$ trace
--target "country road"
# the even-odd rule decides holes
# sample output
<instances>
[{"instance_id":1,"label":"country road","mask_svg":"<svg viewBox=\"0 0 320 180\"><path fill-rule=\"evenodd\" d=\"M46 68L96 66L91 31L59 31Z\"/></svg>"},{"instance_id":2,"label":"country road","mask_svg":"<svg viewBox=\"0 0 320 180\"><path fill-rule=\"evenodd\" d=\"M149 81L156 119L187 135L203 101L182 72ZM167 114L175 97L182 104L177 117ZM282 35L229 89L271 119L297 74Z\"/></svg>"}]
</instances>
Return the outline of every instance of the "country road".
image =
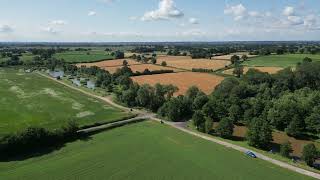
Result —
<instances>
[{"instance_id":1,"label":"country road","mask_svg":"<svg viewBox=\"0 0 320 180\"><path fill-rule=\"evenodd\" d=\"M141 110L136 109L132 109L132 112L136 113L140 115L139 118L143 117L149 119L159 122L161 122L161 121L165 124L189 134L206 140L210 141L241 152L251 151L255 153L257 157L261 159L269 162L279 166L299 173L305 175L318 179L320 179L320 174L300 168L281 161L274 159L262 154L240 146L220 140L216 138L197 132L195 132L186 128L182 123L176 123L170 122L157 118L156 119L156 114L149 113ZM41 73L37 73L44 77L48 78L73 89L81 92L87 95L104 101L113 106L129 112L131 111L131 109L118 104L112 101L110 97L102 97L83 90L63 82L50 77Z\"/></svg>"}]
</instances>

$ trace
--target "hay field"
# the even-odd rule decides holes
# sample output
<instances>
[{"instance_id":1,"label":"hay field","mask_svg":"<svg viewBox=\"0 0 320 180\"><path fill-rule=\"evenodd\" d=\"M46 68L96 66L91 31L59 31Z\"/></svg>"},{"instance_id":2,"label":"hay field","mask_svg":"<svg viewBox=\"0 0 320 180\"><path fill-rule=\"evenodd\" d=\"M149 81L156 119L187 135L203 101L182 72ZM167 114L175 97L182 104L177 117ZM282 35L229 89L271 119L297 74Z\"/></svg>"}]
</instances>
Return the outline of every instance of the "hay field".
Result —
<instances>
[{"instance_id":1,"label":"hay field","mask_svg":"<svg viewBox=\"0 0 320 180\"><path fill-rule=\"evenodd\" d=\"M236 53L228 55L216 56L211 59L220 60L228 60L228 61L232 59L230 58L234 55L236 55L240 57L241 59L242 55L247 55L249 59L250 58L253 58L258 56L256 55L251 55L243 53Z\"/></svg>"},{"instance_id":2,"label":"hay field","mask_svg":"<svg viewBox=\"0 0 320 180\"><path fill-rule=\"evenodd\" d=\"M225 66L230 64L230 61L220 60L200 59L192 59L191 57L187 56L159 56L157 60L157 64L161 64L164 60L167 64L167 66L184 69L188 70L192 70L193 68L200 69L200 68L205 69L211 69L215 70L220 69L225 67Z\"/></svg>"},{"instance_id":3,"label":"hay field","mask_svg":"<svg viewBox=\"0 0 320 180\"><path fill-rule=\"evenodd\" d=\"M266 72L270 74L275 74L284 68L276 67L244 67L244 74L246 74L249 70L250 69L254 69L258 70L262 72ZM224 74L233 75L234 68L226 70L225 69Z\"/></svg>"},{"instance_id":4,"label":"hay field","mask_svg":"<svg viewBox=\"0 0 320 180\"><path fill-rule=\"evenodd\" d=\"M178 73L163 74L155 75L148 75L144 76L132 77L133 81L137 82L139 84L147 84L154 85L158 83L162 84L167 85L171 84L176 86L180 89L179 90L175 95L181 95L185 94L188 89L192 86L196 86L201 89L201 90L207 94L209 94L213 91L216 86L220 84L224 77L209 74L205 73L187 72L180 72Z\"/></svg>"}]
</instances>

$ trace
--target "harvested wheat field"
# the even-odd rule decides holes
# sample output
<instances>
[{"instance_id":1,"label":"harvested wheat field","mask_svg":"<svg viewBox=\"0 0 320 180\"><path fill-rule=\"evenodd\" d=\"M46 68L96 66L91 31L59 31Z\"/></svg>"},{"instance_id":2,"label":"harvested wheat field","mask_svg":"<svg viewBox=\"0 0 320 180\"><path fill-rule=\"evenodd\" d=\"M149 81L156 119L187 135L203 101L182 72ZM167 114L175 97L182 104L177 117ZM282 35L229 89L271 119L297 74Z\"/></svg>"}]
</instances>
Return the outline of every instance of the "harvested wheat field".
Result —
<instances>
[{"instance_id":1,"label":"harvested wheat field","mask_svg":"<svg viewBox=\"0 0 320 180\"><path fill-rule=\"evenodd\" d=\"M80 63L76 65L79 67L84 66L89 67L96 66L101 68L108 67L122 66L123 65L123 61L126 60L128 63L128 65L133 65L140 64L140 63L135 61L131 59L118 59L116 60L108 60L99 62L91 63Z\"/></svg>"},{"instance_id":2,"label":"harvested wheat field","mask_svg":"<svg viewBox=\"0 0 320 180\"><path fill-rule=\"evenodd\" d=\"M161 74L157 75L148 75L144 76L132 77L133 81L134 81L141 85L142 84L147 84L154 85L158 83L165 85L167 85L171 84L176 86L180 89L179 90L175 95L181 95L185 94L188 89L192 86L196 86L201 89L201 90L207 94L209 94L213 91L216 86L220 84L224 77L209 74L205 73L187 72L180 72L178 73Z\"/></svg>"},{"instance_id":3,"label":"harvested wheat field","mask_svg":"<svg viewBox=\"0 0 320 180\"><path fill-rule=\"evenodd\" d=\"M130 65L129 68L131 68L132 72L142 72L146 69L150 70L148 71L165 70L173 70L175 72L179 72L183 71L175 68L159 66L160 65L146 64L139 64L137 65ZM111 73L115 73L117 70L118 69L122 68L124 66L115 66L111 67L101 67L104 69L110 72Z\"/></svg>"},{"instance_id":4,"label":"harvested wheat field","mask_svg":"<svg viewBox=\"0 0 320 180\"><path fill-rule=\"evenodd\" d=\"M167 64L167 66L183 69L190 70L194 69L192 68L199 69L211 69L215 70L223 68L231 63L229 62L231 61L220 60L200 59L192 59L191 57L187 56L159 56L156 63L161 64L164 60Z\"/></svg>"},{"instance_id":5,"label":"harvested wheat field","mask_svg":"<svg viewBox=\"0 0 320 180\"><path fill-rule=\"evenodd\" d=\"M246 74L249 70L250 69L254 69L258 70L262 72L266 72L270 74L275 74L284 68L276 67L244 67L244 74ZM234 70L233 68L231 69L226 70L225 69L224 74L232 75Z\"/></svg>"}]
</instances>

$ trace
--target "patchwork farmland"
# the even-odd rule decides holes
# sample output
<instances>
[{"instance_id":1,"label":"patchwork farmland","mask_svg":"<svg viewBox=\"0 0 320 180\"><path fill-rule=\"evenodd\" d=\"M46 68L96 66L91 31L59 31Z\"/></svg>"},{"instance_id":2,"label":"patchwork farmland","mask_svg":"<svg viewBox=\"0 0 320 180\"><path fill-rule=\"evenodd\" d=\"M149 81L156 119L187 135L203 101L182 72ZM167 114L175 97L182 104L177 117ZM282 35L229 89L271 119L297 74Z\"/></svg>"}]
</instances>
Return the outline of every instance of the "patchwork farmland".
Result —
<instances>
[{"instance_id":1,"label":"patchwork farmland","mask_svg":"<svg viewBox=\"0 0 320 180\"><path fill-rule=\"evenodd\" d=\"M264 72L271 74L275 74L284 68L278 67L244 67L243 72L245 75L249 70L250 69L255 69L259 71ZM234 70L234 68L230 68L232 69L225 70L223 73L225 74L232 75Z\"/></svg>"}]
</instances>

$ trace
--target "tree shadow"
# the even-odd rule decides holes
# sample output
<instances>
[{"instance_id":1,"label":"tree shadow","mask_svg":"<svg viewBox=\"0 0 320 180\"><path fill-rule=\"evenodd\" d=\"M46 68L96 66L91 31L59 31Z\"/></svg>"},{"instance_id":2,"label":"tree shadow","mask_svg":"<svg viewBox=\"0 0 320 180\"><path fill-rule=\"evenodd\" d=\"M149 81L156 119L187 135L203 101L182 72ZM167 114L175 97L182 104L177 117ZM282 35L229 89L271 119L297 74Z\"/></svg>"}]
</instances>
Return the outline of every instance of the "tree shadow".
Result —
<instances>
[{"instance_id":1,"label":"tree shadow","mask_svg":"<svg viewBox=\"0 0 320 180\"><path fill-rule=\"evenodd\" d=\"M236 136L232 136L230 139L230 140L235 141L245 141L245 137Z\"/></svg>"},{"instance_id":2,"label":"tree shadow","mask_svg":"<svg viewBox=\"0 0 320 180\"><path fill-rule=\"evenodd\" d=\"M48 147L38 148L28 151L18 154L20 155L6 154L0 154L0 162L20 161L23 161L31 158L40 157L59 150L63 148L69 143L74 142L78 140L86 142L92 140L92 137L86 134L81 134L75 138L73 138L69 139L64 142L53 144L52 145Z\"/></svg>"}]
</instances>

